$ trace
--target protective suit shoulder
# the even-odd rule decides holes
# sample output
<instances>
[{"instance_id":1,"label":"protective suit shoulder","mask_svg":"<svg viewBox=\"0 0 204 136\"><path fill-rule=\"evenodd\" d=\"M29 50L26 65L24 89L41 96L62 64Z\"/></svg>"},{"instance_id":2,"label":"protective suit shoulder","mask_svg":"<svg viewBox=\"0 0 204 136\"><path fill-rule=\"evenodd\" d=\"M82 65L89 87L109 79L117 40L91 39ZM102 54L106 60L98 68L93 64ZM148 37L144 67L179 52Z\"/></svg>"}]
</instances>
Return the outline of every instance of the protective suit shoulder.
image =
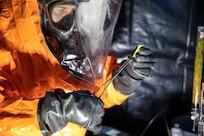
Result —
<instances>
[{"instance_id":1,"label":"protective suit shoulder","mask_svg":"<svg viewBox=\"0 0 204 136\"><path fill-rule=\"evenodd\" d=\"M23 1L14 0L10 1L2 1L3 8L0 14L1 21L0 28L0 49L1 53L0 58L2 60L0 64L0 87L1 89L7 97L17 96L21 96L27 99L32 99L44 97L46 91L53 90L57 87L64 89L75 90L75 87L67 83L71 80L69 75L61 68L58 62L52 54L46 44L42 33L40 27L40 20L38 10L37 1L35 0Z\"/></svg>"}]
</instances>

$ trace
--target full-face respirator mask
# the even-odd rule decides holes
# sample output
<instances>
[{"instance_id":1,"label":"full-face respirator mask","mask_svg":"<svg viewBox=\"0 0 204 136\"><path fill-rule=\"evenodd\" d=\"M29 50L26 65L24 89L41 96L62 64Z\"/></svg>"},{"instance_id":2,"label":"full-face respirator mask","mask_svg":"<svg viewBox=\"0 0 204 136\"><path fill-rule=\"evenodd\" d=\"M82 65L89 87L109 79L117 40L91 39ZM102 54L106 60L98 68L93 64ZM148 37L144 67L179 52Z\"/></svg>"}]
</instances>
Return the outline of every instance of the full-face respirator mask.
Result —
<instances>
[{"instance_id":1,"label":"full-face respirator mask","mask_svg":"<svg viewBox=\"0 0 204 136\"><path fill-rule=\"evenodd\" d=\"M54 55L57 59L62 67L68 72L80 80L91 83L101 78L108 53L109 48L112 42L113 33L121 6L123 0L41 0L38 2L41 19L41 27L47 44L49 48Z\"/></svg>"}]
</instances>

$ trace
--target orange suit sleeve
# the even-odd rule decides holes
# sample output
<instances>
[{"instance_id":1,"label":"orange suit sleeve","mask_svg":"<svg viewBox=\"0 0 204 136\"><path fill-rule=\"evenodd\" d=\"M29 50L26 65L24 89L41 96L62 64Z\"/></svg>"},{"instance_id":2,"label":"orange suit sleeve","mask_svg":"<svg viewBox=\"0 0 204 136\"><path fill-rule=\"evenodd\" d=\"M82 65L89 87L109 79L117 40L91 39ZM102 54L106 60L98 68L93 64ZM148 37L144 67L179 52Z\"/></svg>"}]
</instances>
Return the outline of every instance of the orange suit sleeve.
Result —
<instances>
[{"instance_id":1,"label":"orange suit sleeve","mask_svg":"<svg viewBox=\"0 0 204 136\"><path fill-rule=\"evenodd\" d=\"M108 83L106 83L108 80L112 78L112 74L113 70L117 69L119 66L116 62L116 57L109 55L111 56L108 56L103 74L103 78L95 84L100 84L100 85L96 90L94 93L96 96L96 97L100 97L104 104L104 108L108 108L112 107L116 105L121 105L124 101L130 97L130 95L125 95L117 91L114 87L112 82Z\"/></svg>"}]
</instances>

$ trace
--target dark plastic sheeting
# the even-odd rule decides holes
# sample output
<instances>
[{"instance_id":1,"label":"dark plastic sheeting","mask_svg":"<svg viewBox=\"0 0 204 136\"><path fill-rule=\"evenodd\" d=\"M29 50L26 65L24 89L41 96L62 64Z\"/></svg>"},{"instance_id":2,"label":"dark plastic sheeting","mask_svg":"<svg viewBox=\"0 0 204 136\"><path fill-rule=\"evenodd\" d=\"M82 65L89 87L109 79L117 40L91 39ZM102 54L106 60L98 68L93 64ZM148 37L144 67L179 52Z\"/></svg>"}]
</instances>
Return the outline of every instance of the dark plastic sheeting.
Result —
<instances>
[{"instance_id":1,"label":"dark plastic sheeting","mask_svg":"<svg viewBox=\"0 0 204 136\"><path fill-rule=\"evenodd\" d=\"M114 43L110 51L119 58L119 61L125 58L132 53L138 43L142 43L147 47L154 51L156 59L156 70L153 77L150 79L145 79L140 87L136 89L131 97L120 107L125 113L124 115L133 118L143 120L149 120L157 114L164 111L168 111L167 114L183 114L183 112L189 113L190 110L193 80L193 74L195 54L196 20L195 17L195 3L189 0L167 0L124 0L122 10L119 18L114 37Z\"/></svg>"}]
</instances>

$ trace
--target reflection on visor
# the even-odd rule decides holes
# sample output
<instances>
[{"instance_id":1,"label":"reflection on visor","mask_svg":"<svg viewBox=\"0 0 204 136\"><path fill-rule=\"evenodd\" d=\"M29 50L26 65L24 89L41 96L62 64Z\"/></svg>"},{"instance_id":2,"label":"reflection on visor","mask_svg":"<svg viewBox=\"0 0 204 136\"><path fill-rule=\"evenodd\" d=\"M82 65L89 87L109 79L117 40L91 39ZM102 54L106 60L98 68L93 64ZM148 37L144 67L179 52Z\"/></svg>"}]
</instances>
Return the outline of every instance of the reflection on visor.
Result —
<instances>
[{"instance_id":1,"label":"reflection on visor","mask_svg":"<svg viewBox=\"0 0 204 136\"><path fill-rule=\"evenodd\" d=\"M54 26L55 26L55 28L65 31L70 31L72 28L74 24L74 13L73 13L75 8L77 7L73 5L69 5L66 3L67 4L62 3L58 3L60 2L54 4L50 7L49 12L50 16Z\"/></svg>"},{"instance_id":2,"label":"reflection on visor","mask_svg":"<svg viewBox=\"0 0 204 136\"><path fill-rule=\"evenodd\" d=\"M83 78L81 77L86 76L89 78L94 77L94 79L96 78L94 74L94 70L92 68L90 59L86 57L86 58L82 59L84 58L79 58L75 55L71 54L69 55L65 55L63 56L63 60L61 62L61 66L63 66L66 70L67 68L69 72L75 76L79 78Z\"/></svg>"}]
</instances>

